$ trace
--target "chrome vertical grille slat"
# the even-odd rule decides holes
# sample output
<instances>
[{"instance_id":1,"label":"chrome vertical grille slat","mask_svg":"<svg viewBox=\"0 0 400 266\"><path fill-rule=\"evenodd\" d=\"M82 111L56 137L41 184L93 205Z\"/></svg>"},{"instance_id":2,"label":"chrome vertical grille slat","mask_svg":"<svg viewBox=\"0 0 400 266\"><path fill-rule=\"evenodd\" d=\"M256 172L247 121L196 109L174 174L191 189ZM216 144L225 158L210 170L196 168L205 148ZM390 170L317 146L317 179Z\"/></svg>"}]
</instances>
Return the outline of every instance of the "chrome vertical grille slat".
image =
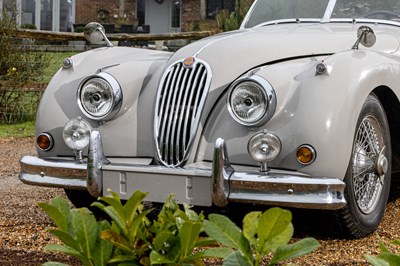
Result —
<instances>
[{"instance_id":1,"label":"chrome vertical grille slat","mask_svg":"<svg viewBox=\"0 0 400 266\"><path fill-rule=\"evenodd\" d=\"M158 160L163 164L167 166L174 167L183 165L187 159L197 131L202 111L211 81L211 71L208 65L201 60L195 59L194 65L185 66L182 60L168 68L162 77L158 91L154 124L154 133L158 155Z\"/></svg>"}]
</instances>

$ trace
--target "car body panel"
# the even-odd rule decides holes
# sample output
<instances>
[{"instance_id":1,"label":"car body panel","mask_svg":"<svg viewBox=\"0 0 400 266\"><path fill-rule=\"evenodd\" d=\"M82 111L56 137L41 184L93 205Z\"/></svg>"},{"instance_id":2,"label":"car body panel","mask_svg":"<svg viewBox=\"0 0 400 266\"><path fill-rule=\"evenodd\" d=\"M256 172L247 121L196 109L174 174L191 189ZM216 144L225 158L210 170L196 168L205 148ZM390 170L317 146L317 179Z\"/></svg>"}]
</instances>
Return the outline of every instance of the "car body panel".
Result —
<instances>
[{"instance_id":1,"label":"car body panel","mask_svg":"<svg viewBox=\"0 0 400 266\"><path fill-rule=\"evenodd\" d=\"M358 21L349 19L330 21L324 17L323 21L277 21L247 29L220 34L197 41L180 49L174 53L122 47L98 48L72 57L73 67L62 67L49 84L42 98L37 115L36 135L46 132L54 138L54 147L45 151L38 148L38 158L24 157L21 161L22 170L20 178L24 183L83 189L87 188L94 197L103 194L110 188L119 193L126 200L136 187L153 193L150 200L161 201L170 193L177 193L177 201L198 205L226 205L229 201L252 202L310 208L337 209L347 205L344 196L344 179L352 157L353 141L359 116L368 95L384 88L391 92L396 104L400 96L400 59L399 55L400 23L368 19ZM158 140L157 122L161 99L172 97L169 91L162 92L163 83L175 67L182 66L181 73L191 71L200 63L205 67L208 81L198 125L194 126L189 152L180 165L168 165L160 156L159 150L166 144ZM269 84L273 91L268 108L274 108L272 118L248 127L233 118L228 98L240 80L262 80ZM87 115L77 104L78 94L84 82L100 72L105 72L116 80L123 96L123 101L115 117L96 120ZM248 151L248 142L259 132L269 132L277 136L282 144L279 154L267 163L256 161ZM92 128L89 145L81 151L72 150L63 142L63 130L67 122L76 118L88 121ZM301 145L309 145L316 151L314 160L309 164L301 164L295 155ZM192 110L196 107L175 104L175 100L161 112L167 112L171 121L183 110ZM370 30L377 41L370 47L364 47L360 27ZM190 86L177 77L177 86L170 89L177 95L180 87L188 90ZM68 177L77 169L88 174L72 181ZM62 168L69 174L64 178ZM319 73L319 66L326 70Z\"/></svg>"}]
</instances>

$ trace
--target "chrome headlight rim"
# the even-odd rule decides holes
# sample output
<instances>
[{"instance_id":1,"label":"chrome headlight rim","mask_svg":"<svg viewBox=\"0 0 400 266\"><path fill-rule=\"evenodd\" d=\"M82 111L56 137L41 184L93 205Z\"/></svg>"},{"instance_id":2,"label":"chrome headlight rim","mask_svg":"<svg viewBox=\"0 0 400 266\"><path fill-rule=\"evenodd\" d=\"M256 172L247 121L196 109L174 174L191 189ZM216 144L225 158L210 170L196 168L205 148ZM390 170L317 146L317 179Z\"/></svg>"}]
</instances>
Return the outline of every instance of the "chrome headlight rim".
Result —
<instances>
[{"instance_id":1,"label":"chrome headlight rim","mask_svg":"<svg viewBox=\"0 0 400 266\"><path fill-rule=\"evenodd\" d=\"M247 76L240 78L233 83L230 87L228 92L227 103L227 108L232 118L237 122L242 125L249 127L255 127L260 126L264 124L270 120L274 114L276 109L277 101L275 91L272 86L267 80L260 76L256 75ZM254 121L250 122L244 121L240 117L236 115L231 104L231 98L234 91L238 86L245 82L252 82L257 86L262 89L262 93L264 94L265 100L267 107L262 116L258 119Z\"/></svg>"},{"instance_id":2,"label":"chrome headlight rim","mask_svg":"<svg viewBox=\"0 0 400 266\"><path fill-rule=\"evenodd\" d=\"M115 117L119 111L122 105L122 100L123 96L121 87L117 80L111 75L105 72L101 72L93 75L89 76L82 81L79 86L77 93L77 102L80 109L85 116L91 119L99 121L106 121L111 119ZM109 86L112 97L112 101L111 106L107 112L101 115L97 115L94 113L86 109L82 101L81 95L85 86L93 79L100 79L106 82Z\"/></svg>"}]
</instances>

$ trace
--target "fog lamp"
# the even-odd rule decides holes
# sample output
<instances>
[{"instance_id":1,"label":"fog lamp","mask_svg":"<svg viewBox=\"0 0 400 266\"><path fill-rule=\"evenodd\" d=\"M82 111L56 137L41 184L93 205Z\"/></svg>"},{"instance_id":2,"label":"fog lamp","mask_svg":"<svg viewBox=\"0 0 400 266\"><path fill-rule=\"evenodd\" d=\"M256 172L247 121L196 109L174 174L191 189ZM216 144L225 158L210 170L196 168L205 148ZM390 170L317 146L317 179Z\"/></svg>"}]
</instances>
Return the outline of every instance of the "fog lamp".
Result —
<instances>
[{"instance_id":1,"label":"fog lamp","mask_svg":"<svg viewBox=\"0 0 400 266\"><path fill-rule=\"evenodd\" d=\"M314 148L312 146L308 145L302 145L297 149L297 153L296 154L298 162L304 165L308 165L314 162L316 157L316 152Z\"/></svg>"},{"instance_id":2,"label":"fog lamp","mask_svg":"<svg viewBox=\"0 0 400 266\"><path fill-rule=\"evenodd\" d=\"M92 129L89 123L80 117L71 120L65 124L63 131L63 137L65 144L75 152L77 159L82 160L82 151L89 143L90 134Z\"/></svg>"},{"instance_id":3,"label":"fog lamp","mask_svg":"<svg viewBox=\"0 0 400 266\"><path fill-rule=\"evenodd\" d=\"M261 163L261 171L268 171L267 163L277 158L281 150L281 142L279 138L274 134L265 130L257 133L249 140L248 145L248 151L252 158L257 161Z\"/></svg>"},{"instance_id":4,"label":"fog lamp","mask_svg":"<svg viewBox=\"0 0 400 266\"><path fill-rule=\"evenodd\" d=\"M47 133L42 133L38 135L36 139L36 143L40 150L45 151L46 151L50 150L53 146L53 139L51 135Z\"/></svg>"}]
</instances>

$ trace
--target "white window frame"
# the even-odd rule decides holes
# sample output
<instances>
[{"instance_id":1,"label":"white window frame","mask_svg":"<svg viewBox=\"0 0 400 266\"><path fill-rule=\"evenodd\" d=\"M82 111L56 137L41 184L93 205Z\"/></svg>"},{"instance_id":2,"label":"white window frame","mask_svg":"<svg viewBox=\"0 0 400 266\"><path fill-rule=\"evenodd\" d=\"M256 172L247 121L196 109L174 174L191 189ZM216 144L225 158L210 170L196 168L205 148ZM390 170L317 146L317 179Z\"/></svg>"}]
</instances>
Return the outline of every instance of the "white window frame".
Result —
<instances>
[{"instance_id":1,"label":"white window frame","mask_svg":"<svg viewBox=\"0 0 400 266\"><path fill-rule=\"evenodd\" d=\"M60 0L53 0L52 21L52 31L59 31L60 27L60 20L59 22L60 14ZM41 20L41 0L36 0L35 3L35 25L38 30L40 30ZM21 25L22 19L21 15L22 9L22 0L16 0L17 14L16 20L18 25ZM72 20L73 24L75 22L76 14L76 0L71 0L72 2ZM0 10L2 11L3 9L3 0L0 0ZM2 17L2 13L1 11L0 14L0 18Z\"/></svg>"}]
</instances>

